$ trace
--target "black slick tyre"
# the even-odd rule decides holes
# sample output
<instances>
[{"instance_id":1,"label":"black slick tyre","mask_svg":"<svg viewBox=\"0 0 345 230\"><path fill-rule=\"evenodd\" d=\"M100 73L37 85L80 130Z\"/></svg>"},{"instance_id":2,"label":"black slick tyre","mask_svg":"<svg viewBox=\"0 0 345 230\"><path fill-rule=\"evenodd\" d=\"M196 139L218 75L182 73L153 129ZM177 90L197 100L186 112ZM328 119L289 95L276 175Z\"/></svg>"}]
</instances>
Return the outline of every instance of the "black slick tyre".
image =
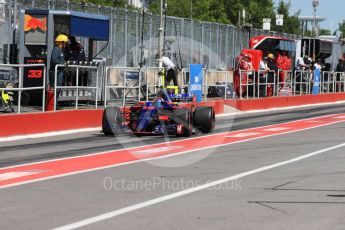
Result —
<instances>
[{"instance_id":1,"label":"black slick tyre","mask_svg":"<svg viewBox=\"0 0 345 230\"><path fill-rule=\"evenodd\" d=\"M123 119L121 110L117 107L108 107L103 111L102 124L102 131L104 134L105 135L115 135L117 131L118 131L122 124Z\"/></svg>"},{"instance_id":2,"label":"black slick tyre","mask_svg":"<svg viewBox=\"0 0 345 230\"><path fill-rule=\"evenodd\" d=\"M215 126L215 113L213 108L212 107L204 106L199 106L201 107L196 107L193 114L193 124L194 128L195 128L203 133L209 133L213 131Z\"/></svg>"}]
</instances>

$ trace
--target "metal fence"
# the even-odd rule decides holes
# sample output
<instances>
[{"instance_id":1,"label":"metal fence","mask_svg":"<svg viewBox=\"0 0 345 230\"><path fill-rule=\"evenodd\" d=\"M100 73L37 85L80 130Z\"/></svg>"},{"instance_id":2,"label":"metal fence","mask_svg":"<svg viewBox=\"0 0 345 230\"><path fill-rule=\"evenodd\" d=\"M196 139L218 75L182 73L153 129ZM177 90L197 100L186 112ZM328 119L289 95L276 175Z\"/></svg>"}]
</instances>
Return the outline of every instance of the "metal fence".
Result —
<instances>
[{"instance_id":1,"label":"metal fence","mask_svg":"<svg viewBox=\"0 0 345 230\"><path fill-rule=\"evenodd\" d=\"M44 112L45 110L45 106L46 84L46 68L44 64L0 64L0 68L6 68L10 70L11 69L15 70L18 69L18 84L15 84L10 87L0 88L0 91L11 92L15 92L17 99L17 112L19 115L22 111L22 98L24 95L24 93L27 93L31 91L43 91L38 93L42 95L41 100L42 103L40 107L41 111ZM43 74L43 80L42 85L37 86L33 87L25 87L24 85L23 72L26 70L24 69L29 67L40 67L44 70L42 70Z\"/></svg>"},{"instance_id":2,"label":"metal fence","mask_svg":"<svg viewBox=\"0 0 345 230\"><path fill-rule=\"evenodd\" d=\"M55 66L54 77L54 110L56 110L59 101L74 101L75 109L79 109L78 108L80 101L93 101L96 109L97 109L99 98L101 97L103 89L103 83L99 77L100 68L97 66L69 65L67 66L59 64ZM64 81L62 85L58 85L57 82L58 69L63 69L64 73ZM55 95L59 95L58 97Z\"/></svg>"},{"instance_id":3,"label":"metal fence","mask_svg":"<svg viewBox=\"0 0 345 230\"><path fill-rule=\"evenodd\" d=\"M231 80L232 76L232 71L216 71L203 69L202 98L204 102L213 97L227 99L243 99L273 97L299 95L309 95L314 93L313 88L314 84L313 73L309 71L292 71L282 70L277 73L274 71L253 71L241 70L239 73L239 91L240 95L236 95L235 91L236 89ZM160 90L163 84L161 77L159 72L163 70L158 67L135 68L133 67L107 67L107 74L105 88L105 105L113 103L121 104L143 101L149 101L155 98L158 90ZM319 94L330 93L339 93L345 91L345 74L342 72L322 72L319 84ZM179 92L183 93L185 88L189 86L189 72L188 71L178 74ZM215 94L213 90L217 91Z\"/></svg>"},{"instance_id":4,"label":"metal fence","mask_svg":"<svg viewBox=\"0 0 345 230\"><path fill-rule=\"evenodd\" d=\"M110 17L110 41L107 47L100 53L99 57L112 58L112 66L131 67L135 67L144 62L147 67L152 67L156 66L156 55L158 51L159 23L159 16L144 12L141 8L135 11L126 9L108 7L84 3L77 3L67 0L6 0L6 10L5 21L0 22L0 62L8 63L10 51L9 44L18 41L17 19L19 10L26 8L36 8L56 10L72 10L106 15ZM213 69L224 70L230 67L234 67L234 60L241 50L247 47L249 39L253 36L266 34L273 35L280 35L294 39L299 36L255 29L246 30L230 25L215 23L203 22L188 19L172 17L167 17L166 24L165 47L165 54L171 57L175 62L186 66L191 63L203 63L207 69ZM97 53L108 43L104 42L97 42L94 48L94 53ZM86 49L86 54L88 45L86 40L80 39L82 44Z\"/></svg>"},{"instance_id":5,"label":"metal fence","mask_svg":"<svg viewBox=\"0 0 345 230\"><path fill-rule=\"evenodd\" d=\"M239 77L239 99L260 98L276 96L306 95L314 94L313 86L319 86L317 92L318 94L333 93L340 93L345 92L345 73L343 72L325 71L321 73L320 82L315 83L313 77L313 71L288 71L282 70L277 73L273 71L261 71L255 72L253 71L241 70ZM282 71L284 77L282 79ZM269 74L271 74L271 78L269 78ZM208 84L207 87L212 86Z\"/></svg>"},{"instance_id":6,"label":"metal fence","mask_svg":"<svg viewBox=\"0 0 345 230\"><path fill-rule=\"evenodd\" d=\"M109 104L117 104L122 103L123 106L130 101L131 102L139 102L141 99L141 93L145 94L145 90L142 87L143 75L140 68L132 67L128 68L122 67L117 67L111 66L113 67L107 67L106 71L104 93L105 96L104 103L105 108Z\"/></svg>"}]
</instances>

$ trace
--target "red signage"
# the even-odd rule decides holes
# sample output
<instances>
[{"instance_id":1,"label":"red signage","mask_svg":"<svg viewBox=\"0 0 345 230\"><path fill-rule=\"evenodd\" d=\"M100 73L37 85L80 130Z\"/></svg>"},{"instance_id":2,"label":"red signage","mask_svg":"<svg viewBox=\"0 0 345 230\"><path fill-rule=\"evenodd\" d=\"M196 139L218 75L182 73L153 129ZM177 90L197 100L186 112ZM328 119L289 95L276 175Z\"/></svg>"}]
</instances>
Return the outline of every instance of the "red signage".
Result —
<instances>
[{"instance_id":1,"label":"red signage","mask_svg":"<svg viewBox=\"0 0 345 230\"><path fill-rule=\"evenodd\" d=\"M26 67L24 68L24 72L25 78L26 78L31 81L42 81L44 73L44 68L40 66L29 66L31 67ZM46 63L46 59L44 58L35 58L27 57L24 59L24 63L27 64L44 64Z\"/></svg>"},{"instance_id":2,"label":"red signage","mask_svg":"<svg viewBox=\"0 0 345 230\"><path fill-rule=\"evenodd\" d=\"M43 76L43 70L39 70L31 69L28 71L28 78L42 78Z\"/></svg>"},{"instance_id":3,"label":"red signage","mask_svg":"<svg viewBox=\"0 0 345 230\"><path fill-rule=\"evenodd\" d=\"M36 30L39 29L43 31L47 31L47 19L45 18L36 18L30 15L26 14L25 15L25 20L24 24L25 26L24 28L25 32L32 30Z\"/></svg>"}]
</instances>

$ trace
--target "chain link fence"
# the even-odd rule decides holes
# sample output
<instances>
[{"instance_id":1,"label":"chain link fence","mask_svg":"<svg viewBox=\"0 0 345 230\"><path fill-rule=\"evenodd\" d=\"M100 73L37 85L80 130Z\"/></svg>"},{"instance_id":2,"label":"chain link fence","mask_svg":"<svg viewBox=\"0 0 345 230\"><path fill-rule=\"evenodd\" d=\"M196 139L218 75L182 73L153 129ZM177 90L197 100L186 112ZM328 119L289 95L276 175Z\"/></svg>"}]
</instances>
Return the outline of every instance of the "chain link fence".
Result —
<instances>
[{"instance_id":1,"label":"chain link fence","mask_svg":"<svg viewBox=\"0 0 345 230\"><path fill-rule=\"evenodd\" d=\"M115 8L84 3L77 3L66 0L6 0L5 13L5 20L0 23L0 62L5 63L9 62L10 51L9 44L18 43L18 13L21 9L34 8L56 10L70 10L107 15L110 19L110 42L96 42L93 48L96 55L105 47L98 57L110 58L113 66L129 67L138 66L143 62L148 67L152 67L156 66L156 54L158 53L159 23L159 16L146 12L141 9L135 11L126 9ZM222 70L234 67L234 59L239 54L242 49L247 48L250 37L261 35L265 35L282 36L294 39L300 38L298 36L257 29L245 30L234 26L217 23L204 22L188 19L172 17L167 17L166 23L165 42L164 50L166 55L171 57L175 62L185 67L191 63L203 63L207 69L217 70ZM87 54L87 40L81 38L81 43L85 48Z\"/></svg>"}]
</instances>

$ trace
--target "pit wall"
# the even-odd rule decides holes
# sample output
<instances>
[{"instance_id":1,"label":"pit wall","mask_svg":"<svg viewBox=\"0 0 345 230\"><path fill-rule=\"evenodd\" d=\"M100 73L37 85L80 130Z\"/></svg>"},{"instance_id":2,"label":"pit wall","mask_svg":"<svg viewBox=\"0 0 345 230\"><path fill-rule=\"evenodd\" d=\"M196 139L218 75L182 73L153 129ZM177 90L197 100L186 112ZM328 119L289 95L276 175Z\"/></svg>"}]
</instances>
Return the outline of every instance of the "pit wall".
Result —
<instances>
[{"instance_id":1,"label":"pit wall","mask_svg":"<svg viewBox=\"0 0 345 230\"><path fill-rule=\"evenodd\" d=\"M101 125L102 117L102 110L65 110L67 111L46 112L38 113L16 114L8 114L0 116L0 137L5 137L23 135L36 134L40 133L53 132L77 129L89 128L94 127L98 127Z\"/></svg>"},{"instance_id":2,"label":"pit wall","mask_svg":"<svg viewBox=\"0 0 345 230\"><path fill-rule=\"evenodd\" d=\"M236 100L225 100L224 103L226 105L237 109L240 111L263 110L275 108L280 108L296 106L308 105L324 103L329 103L341 101L345 101L345 93L335 93L331 94L309 95L292 96L280 97L271 97L258 99Z\"/></svg>"}]
</instances>

